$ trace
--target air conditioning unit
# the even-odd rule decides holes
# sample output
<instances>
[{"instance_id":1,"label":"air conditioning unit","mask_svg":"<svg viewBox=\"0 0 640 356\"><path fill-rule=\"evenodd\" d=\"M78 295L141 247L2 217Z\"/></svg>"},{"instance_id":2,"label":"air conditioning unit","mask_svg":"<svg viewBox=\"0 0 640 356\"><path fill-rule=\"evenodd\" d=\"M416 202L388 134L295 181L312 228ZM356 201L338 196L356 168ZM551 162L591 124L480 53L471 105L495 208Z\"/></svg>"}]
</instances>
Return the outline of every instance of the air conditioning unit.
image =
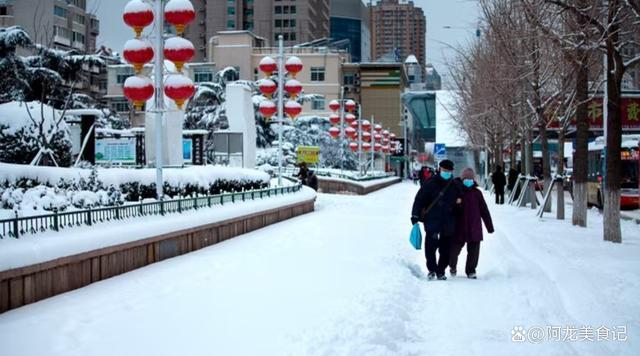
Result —
<instances>
[{"instance_id":1,"label":"air conditioning unit","mask_svg":"<svg viewBox=\"0 0 640 356\"><path fill-rule=\"evenodd\" d=\"M360 74L361 73L357 72L354 74L354 78L359 79L360 78Z\"/></svg>"},{"instance_id":2,"label":"air conditioning unit","mask_svg":"<svg viewBox=\"0 0 640 356\"><path fill-rule=\"evenodd\" d=\"M359 86L361 83L359 79L355 79L357 80L354 80L354 85Z\"/></svg>"},{"instance_id":3,"label":"air conditioning unit","mask_svg":"<svg viewBox=\"0 0 640 356\"><path fill-rule=\"evenodd\" d=\"M355 90L356 93L360 93L360 87L356 87Z\"/></svg>"}]
</instances>

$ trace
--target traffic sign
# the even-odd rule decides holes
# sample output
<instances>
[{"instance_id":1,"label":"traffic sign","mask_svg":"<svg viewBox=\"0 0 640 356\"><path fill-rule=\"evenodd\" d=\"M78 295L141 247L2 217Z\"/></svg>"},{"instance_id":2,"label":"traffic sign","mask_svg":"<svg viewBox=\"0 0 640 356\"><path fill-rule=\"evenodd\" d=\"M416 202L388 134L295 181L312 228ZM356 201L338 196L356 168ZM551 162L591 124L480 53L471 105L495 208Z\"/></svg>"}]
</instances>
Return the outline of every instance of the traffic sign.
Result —
<instances>
[{"instance_id":1,"label":"traffic sign","mask_svg":"<svg viewBox=\"0 0 640 356\"><path fill-rule=\"evenodd\" d=\"M446 148L445 144L441 143L436 143L434 146L434 155L437 160L439 160L446 159L447 155L446 152Z\"/></svg>"}]
</instances>

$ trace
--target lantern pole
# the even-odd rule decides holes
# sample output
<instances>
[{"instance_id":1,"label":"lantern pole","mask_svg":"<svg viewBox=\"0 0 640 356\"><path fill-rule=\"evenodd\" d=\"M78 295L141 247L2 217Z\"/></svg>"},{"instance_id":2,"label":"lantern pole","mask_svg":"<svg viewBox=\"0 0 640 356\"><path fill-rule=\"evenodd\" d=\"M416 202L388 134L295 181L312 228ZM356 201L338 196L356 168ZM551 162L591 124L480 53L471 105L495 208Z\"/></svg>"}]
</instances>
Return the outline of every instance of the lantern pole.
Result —
<instances>
[{"instance_id":1,"label":"lantern pole","mask_svg":"<svg viewBox=\"0 0 640 356\"><path fill-rule=\"evenodd\" d=\"M362 115L361 106L362 105L358 104L358 118L357 116L358 124L358 161L360 174L361 176L363 175L362 154Z\"/></svg>"},{"instance_id":2,"label":"lantern pole","mask_svg":"<svg viewBox=\"0 0 640 356\"><path fill-rule=\"evenodd\" d=\"M154 78L155 84L155 93L154 108L156 115L155 136L156 134L156 193L158 201L163 199L163 139L163 122L164 100L163 78L164 74L163 40L164 24L164 9L162 0L155 0L156 7L155 26L155 51L154 68L155 74Z\"/></svg>"},{"instance_id":3,"label":"lantern pole","mask_svg":"<svg viewBox=\"0 0 640 356\"><path fill-rule=\"evenodd\" d=\"M283 159L282 146L283 113L283 90L284 68L284 59L283 36L279 34L278 39L279 46L278 63L278 124L279 128L278 135L278 186L282 186L282 163Z\"/></svg>"},{"instance_id":4,"label":"lantern pole","mask_svg":"<svg viewBox=\"0 0 640 356\"><path fill-rule=\"evenodd\" d=\"M371 127L370 131L371 137L370 143L371 141L371 147L372 157L371 170L372 174L375 169L375 138L374 134L375 130L375 126L374 115L371 115Z\"/></svg>"},{"instance_id":5,"label":"lantern pole","mask_svg":"<svg viewBox=\"0 0 640 356\"><path fill-rule=\"evenodd\" d=\"M341 86L340 99L340 155L340 171L341 177L344 173L343 171L344 169L344 132L344 86Z\"/></svg>"}]
</instances>

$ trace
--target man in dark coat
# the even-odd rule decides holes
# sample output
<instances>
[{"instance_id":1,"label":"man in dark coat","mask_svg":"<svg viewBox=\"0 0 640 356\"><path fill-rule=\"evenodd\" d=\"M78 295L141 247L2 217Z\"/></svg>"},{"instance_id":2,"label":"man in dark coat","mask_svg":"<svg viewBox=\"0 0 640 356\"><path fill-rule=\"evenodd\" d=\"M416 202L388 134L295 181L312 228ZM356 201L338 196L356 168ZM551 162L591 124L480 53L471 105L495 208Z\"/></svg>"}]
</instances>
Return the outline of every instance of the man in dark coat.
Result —
<instances>
[{"instance_id":1,"label":"man in dark coat","mask_svg":"<svg viewBox=\"0 0 640 356\"><path fill-rule=\"evenodd\" d=\"M509 191L513 191L514 188L518 178L518 173L512 166L509 170L508 177L508 183L507 187Z\"/></svg>"},{"instance_id":2,"label":"man in dark coat","mask_svg":"<svg viewBox=\"0 0 640 356\"><path fill-rule=\"evenodd\" d=\"M504 190L506 183L506 179L504 174L500 166L496 166L496 169L492 175L492 182L494 186L494 191L496 199L496 204L504 204L504 196L505 190Z\"/></svg>"},{"instance_id":3,"label":"man in dark coat","mask_svg":"<svg viewBox=\"0 0 640 356\"><path fill-rule=\"evenodd\" d=\"M477 189L477 184L474 179L475 175L474 171L470 168L466 168L462 173L461 177L463 181L462 213L458 215L457 219L456 230L451 245L451 254L449 263L451 276L457 275L457 265L458 257L464 245L467 244L467 257L465 269L468 278L472 279L476 279L476 269L479 259L480 244L483 238L482 222L486 226L487 232L494 233L494 228L489 211L481 191Z\"/></svg>"},{"instance_id":4,"label":"man in dark coat","mask_svg":"<svg viewBox=\"0 0 640 356\"><path fill-rule=\"evenodd\" d=\"M309 170L306 163L305 162L301 162L300 165L299 171L297 175L297 176L303 185L307 185L307 178Z\"/></svg>"},{"instance_id":5,"label":"man in dark coat","mask_svg":"<svg viewBox=\"0 0 640 356\"><path fill-rule=\"evenodd\" d=\"M306 181L308 186L316 191L318 190L318 179L314 171L310 170L309 170Z\"/></svg>"},{"instance_id":6,"label":"man in dark coat","mask_svg":"<svg viewBox=\"0 0 640 356\"><path fill-rule=\"evenodd\" d=\"M440 280L446 280L445 270L448 265L450 242L455 232L456 224L455 212L461 207L461 189L453 178L454 163L449 160L444 160L439 163L440 173L432 177L423 184L416 196L413 204L411 221L414 226L419 220L425 224L425 253L427 268L429 272L428 277L431 281L436 277ZM436 253L439 249L439 258L436 263Z\"/></svg>"}]
</instances>

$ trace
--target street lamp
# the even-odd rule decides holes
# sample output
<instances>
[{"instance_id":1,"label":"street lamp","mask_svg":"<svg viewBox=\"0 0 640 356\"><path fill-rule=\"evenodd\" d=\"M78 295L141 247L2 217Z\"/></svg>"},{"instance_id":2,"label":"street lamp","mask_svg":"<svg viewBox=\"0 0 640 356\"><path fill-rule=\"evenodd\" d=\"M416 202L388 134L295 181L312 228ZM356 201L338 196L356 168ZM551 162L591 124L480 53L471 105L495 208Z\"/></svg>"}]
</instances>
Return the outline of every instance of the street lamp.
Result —
<instances>
[{"instance_id":1,"label":"street lamp","mask_svg":"<svg viewBox=\"0 0 640 356\"><path fill-rule=\"evenodd\" d=\"M138 109L142 109L142 104L155 95L154 102L154 108L149 111L156 114L155 132L156 140L156 193L158 201L163 198L163 165L162 148L163 131L162 122L165 109L164 94L174 100L180 110L184 102L194 95L195 89L193 82L187 77L182 75L182 65L193 57L195 50L192 43L180 37L168 37L167 42L167 51L165 51L164 32L164 24L165 20L176 28L177 35L181 37L185 27L195 19L195 11L190 1L186 0L171 0L164 5L163 0L155 0L155 10L146 2L139 0L130 0L123 10L123 21L135 31L135 40L129 40L125 46L126 60L133 65L136 71L136 76L128 78L124 84L123 91L125 95ZM141 40L143 29L155 21L155 51L147 42ZM164 62L165 56L176 64L177 71L169 76L165 87L164 78ZM140 75L144 64L150 62L154 57L154 85L147 77Z\"/></svg>"}]
</instances>

